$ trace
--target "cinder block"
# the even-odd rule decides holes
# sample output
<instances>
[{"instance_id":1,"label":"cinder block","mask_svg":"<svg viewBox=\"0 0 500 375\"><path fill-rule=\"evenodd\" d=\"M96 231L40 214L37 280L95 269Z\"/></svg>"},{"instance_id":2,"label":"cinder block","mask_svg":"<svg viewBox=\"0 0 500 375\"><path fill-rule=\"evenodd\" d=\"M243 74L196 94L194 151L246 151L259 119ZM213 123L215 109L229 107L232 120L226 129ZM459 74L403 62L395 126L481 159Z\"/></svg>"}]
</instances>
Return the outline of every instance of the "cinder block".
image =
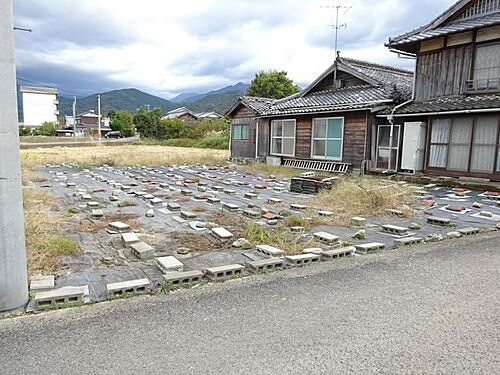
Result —
<instances>
[{"instance_id":1,"label":"cinder block","mask_svg":"<svg viewBox=\"0 0 500 375\"><path fill-rule=\"evenodd\" d=\"M387 225L382 225L382 228L384 232L392 234L401 235L407 235L409 229L407 228L389 224Z\"/></svg>"},{"instance_id":2,"label":"cinder block","mask_svg":"<svg viewBox=\"0 0 500 375\"><path fill-rule=\"evenodd\" d=\"M233 237L233 234L226 229L222 227L216 227L218 228L213 228L212 231L216 237L223 239L229 239Z\"/></svg>"},{"instance_id":3,"label":"cinder block","mask_svg":"<svg viewBox=\"0 0 500 375\"><path fill-rule=\"evenodd\" d=\"M290 227L290 231L293 233L300 233L304 232L305 228L301 226L293 226L295 227Z\"/></svg>"},{"instance_id":4,"label":"cinder block","mask_svg":"<svg viewBox=\"0 0 500 375\"><path fill-rule=\"evenodd\" d=\"M150 200L150 203L153 205L159 205L163 203L164 201L162 199L158 198L154 198Z\"/></svg>"},{"instance_id":5,"label":"cinder block","mask_svg":"<svg viewBox=\"0 0 500 375\"><path fill-rule=\"evenodd\" d=\"M276 198L268 198L267 202L270 204L278 204L284 202L280 199Z\"/></svg>"},{"instance_id":6,"label":"cinder block","mask_svg":"<svg viewBox=\"0 0 500 375\"><path fill-rule=\"evenodd\" d=\"M333 215L334 213L330 211L320 211L318 212L319 216L328 217L334 216Z\"/></svg>"},{"instance_id":7,"label":"cinder block","mask_svg":"<svg viewBox=\"0 0 500 375\"><path fill-rule=\"evenodd\" d=\"M222 208L226 210L234 212L239 210L239 206L238 206L235 204L228 203L224 202L223 204L222 202Z\"/></svg>"},{"instance_id":8,"label":"cinder block","mask_svg":"<svg viewBox=\"0 0 500 375\"><path fill-rule=\"evenodd\" d=\"M325 251L321 254L322 259L325 260L330 260L343 257L347 257L353 255L355 251L355 247L353 246L349 246L351 247L346 247L338 249L331 250Z\"/></svg>"},{"instance_id":9,"label":"cinder block","mask_svg":"<svg viewBox=\"0 0 500 375\"><path fill-rule=\"evenodd\" d=\"M365 227L367 223L367 219L362 217L352 217L351 219L351 223L352 225L361 226Z\"/></svg>"},{"instance_id":10,"label":"cinder block","mask_svg":"<svg viewBox=\"0 0 500 375\"><path fill-rule=\"evenodd\" d=\"M54 289L55 283L55 279L53 275L50 275L46 276L35 276L31 278L30 285L30 290L33 291L45 291L49 290Z\"/></svg>"},{"instance_id":11,"label":"cinder block","mask_svg":"<svg viewBox=\"0 0 500 375\"><path fill-rule=\"evenodd\" d=\"M385 244L384 243L380 243L374 242L375 243L370 243L355 245L356 253L366 254L369 253L375 252L381 250L385 248Z\"/></svg>"},{"instance_id":12,"label":"cinder block","mask_svg":"<svg viewBox=\"0 0 500 375\"><path fill-rule=\"evenodd\" d=\"M194 193L190 190L186 189L182 189L181 192L182 195L189 196L193 194Z\"/></svg>"},{"instance_id":13,"label":"cinder block","mask_svg":"<svg viewBox=\"0 0 500 375\"><path fill-rule=\"evenodd\" d=\"M44 310L54 308L59 306L83 303L84 291L82 287L73 287L71 288L65 288L42 292L37 293L33 299L33 305L35 310Z\"/></svg>"},{"instance_id":14,"label":"cinder block","mask_svg":"<svg viewBox=\"0 0 500 375\"><path fill-rule=\"evenodd\" d=\"M120 222L112 222L108 224L109 229L120 233L126 232L130 230L130 226L128 224Z\"/></svg>"},{"instance_id":15,"label":"cinder block","mask_svg":"<svg viewBox=\"0 0 500 375\"><path fill-rule=\"evenodd\" d=\"M172 256L168 256L164 257L156 258L156 264L159 269L164 273L175 272L182 272L184 268L184 265L179 260Z\"/></svg>"},{"instance_id":16,"label":"cinder block","mask_svg":"<svg viewBox=\"0 0 500 375\"><path fill-rule=\"evenodd\" d=\"M313 263L317 263L321 260L321 255L315 254L299 254L301 255L285 256L285 258L288 264L292 267L302 267Z\"/></svg>"},{"instance_id":17,"label":"cinder block","mask_svg":"<svg viewBox=\"0 0 500 375\"><path fill-rule=\"evenodd\" d=\"M447 218L443 218L435 216L429 216L431 217L427 217L427 223L430 224L444 226L449 226L451 222L451 220Z\"/></svg>"},{"instance_id":18,"label":"cinder block","mask_svg":"<svg viewBox=\"0 0 500 375\"><path fill-rule=\"evenodd\" d=\"M220 203L220 198L216 197L209 197L207 200L208 203L213 204Z\"/></svg>"},{"instance_id":19,"label":"cinder block","mask_svg":"<svg viewBox=\"0 0 500 375\"><path fill-rule=\"evenodd\" d=\"M385 211L389 214L399 217L404 217L404 212L400 210L394 209L388 209Z\"/></svg>"},{"instance_id":20,"label":"cinder block","mask_svg":"<svg viewBox=\"0 0 500 375\"><path fill-rule=\"evenodd\" d=\"M141 241L134 243L130 244L131 253L138 258L142 260L148 260L154 258L155 254L154 253L154 248L147 244L147 243Z\"/></svg>"},{"instance_id":21,"label":"cinder block","mask_svg":"<svg viewBox=\"0 0 500 375\"><path fill-rule=\"evenodd\" d=\"M196 219L197 215L193 212L187 211L182 210L181 213L181 217L186 220L191 220Z\"/></svg>"},{"instance_id":22,"label":"cinder block","mask_svg":"<svg viewBox=\"0 0 500 375\"><path fill-rule=\"evenodd\" d=\"M180 204L172 202L169 202L167 205L167 209L171 211L179 211L181 207Z\"/></svg>"},{"instance_id":23,"label":"cinder block","mask_svg":"<svg viewBox=\"0 0 500 375\"><path fill-rule=\"evenodd\" d=\"M330 233L324 232L317 232L313 234L313 235L315 239L323 243L331 245L331 244L335 244L339 242L339 237L334 235Z\"/></svg>"},{"instance_id":24,"label":"cinder block","mask_svg":"<svg viewBox=\"0 0 500 375\"><path fill-rule=\"evenodd\" d=\"M406 237L408 238L396 239L395 238L394 243L396 247L407 246L415 245L423 242L423 238L413 237Z\"/></svg>"},{"instance_id":25,"label":"cinder block","mask_svg":"<svg viewBox=\"0 0 500 375\"><path fill-rule=\"evenodd\" d=\"M290 209L295 210L304 210L308 207L307 206L299 204L290 204Z\"/></svg>"},{"instance_id":26,"label":"cinder block","mask_svg":"<svg viewBox=\"0 0 500 375\"><path fill-rule=\"evenodd\" d=\"M123 244L127 247L130 247L130 245L136 243L140 241L140 240L136 234L134 233L129 232L127 233L122 233L121 236Z\"/></svg>"},{"instance_id":27,"label":"cinder block","mask_svg":"<svg viewBox=\"0 0 500 375\"><path fill-rule=\"evenodd\" d=\"M190 285L197 284L201 282L204 275L202 271L194 270L196 271L178 272L169 272L163 275L163 278L170 288L172 287L184 285Z\"/></svg>"},{"instance_id":28,"label":"cinder block","mask_svg":"<svg viewBox=\"0 0 500 375\"><path fill-rule=\"evenodd\" d=\"M104 217L104 211L101 209L95 209L91 211L91 216L95 218L99 218Z\"/></svg>"},{"instance_id":29,"label":"cinder block","mask_svg":"<svg viewBox=\"0 0 500 375\"><path fill-rule=\"evenodd\" d=\"M226 194L231 195L235 195L238 193L235 190L231 189L224 189L224 191L222 191Z\"/></svg>"},{"instance_id":30,"label":"cinder block","mask_svg":"<svg viewBox=\"0 0 500 375\"><path fill-rule=\"evenodd\" d=\"M244 197L248 199L254 199L258 197L258 194L253 193L249 192L248 192L244 194Z\"/></svg>"},{"instance_id":31,"label":"cinder block","mask_svg":"<svg viewBox=\"0 0 500 375\"><path fill-rule=\"evenodd\" d=\"M271 257L283 257L285 253L283 250L267 245L256 245L256 250L261 253Z\"/></svg>"},{"instance_id":32,"label":"cinder block","mask_svg":"<svg viewBox=\"0 0 500 375\"><path fill-rule=\"evenodd\" d=\"M471 228L467 228L459 229L458 232L462 234L464 236L468 236L478 234L480 233L480 228L476 228L472 227Z\"/></svg>"},{"instance_id":33,"label":"cinder block","mask_svg":"<svg viewBox=\"0 0 500 375\"><path fill-rule=\"evenodd\" d=\"M239 264L234 264L230 265L207 268L205 271L205 275L212 281L221 280L237 276L241 276L244 268L244 266Z\"/></svg>"},{"instance_id":34,"label":"cinder block","mask_svg":"<svg viewBox=\"0 0 500 375\"><path fill-rule=\"evenodd\" d=\"M107 296L108 298L122 295L126 293L143 293L147 292L149 287L150 283L148 279L137 279L139 280L134 280L107 284L106 289L107 287Z\"/></svg>"},{"instance_id":35,"label":"cinder block","mask_svg":"<svg viewBox=\"0 0 500 375\"><path fill-rule=\"evenodd\" d=\"M284 269L284 259L280 258L273 258L271 259L266 259L247 262L246 266L250 271L255 273L260 272L280 270Z\"/></svg>"},{"instance_id":36,"label":"cinder block","mask_svg":"<svg viewBox=\"0 0 500 375\"><path fill-rule=\"evenodd\" d=\"M255 211L251 210L244 210L243 212L243 216L245 216L249 218L256 219L260 218L261 216L260 212Z\"/></svg>"}]
</instances>

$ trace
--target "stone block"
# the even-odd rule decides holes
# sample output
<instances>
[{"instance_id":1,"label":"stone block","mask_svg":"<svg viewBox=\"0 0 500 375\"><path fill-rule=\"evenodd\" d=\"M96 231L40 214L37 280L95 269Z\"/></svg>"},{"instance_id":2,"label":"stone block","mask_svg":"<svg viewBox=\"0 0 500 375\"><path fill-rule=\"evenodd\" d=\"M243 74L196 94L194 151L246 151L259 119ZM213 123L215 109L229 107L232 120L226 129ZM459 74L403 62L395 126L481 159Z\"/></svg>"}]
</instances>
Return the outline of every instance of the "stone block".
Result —
<instances>
[{"instance_id":1,"label":"stone block","mask_svg":"<svg viewBox=\"0 0 500 375\"><path fill-rule=\"evenodd\" d=\"M384 243L380 243L374 242L375 243L370 243L355 245L356 253L365 254L375 252L381 250L385 248L385 244Z\"/></svg>"},{"instance_id":2,"label":"stone block","mask_svg":"<svg viewBox=\"0 0 500 375\"><path fill-rule=\"evenodd\" d=\"M179 211L181 207L180 204L172 202L168 203L167 206L168 210L173 211Z\"/></svg>"},{"instance_id":3,"label":"stone block","mask_svg":"<svg viewBox=\"0 0 500 375\"><path fill-rule=\"evenodd\" d=\"M313 235L315 239L321 242L329 245L338 243L339 241L339 237L334 235L330 233L324 232L317 232L313 234Z\"/></svg>"},{"instance_id":4,"label":"stone block","mask_svg":"<svg viewBox=\"0 0 500 375\"><path fill-rule=\"evenodd\" d=\"M266 259L247 262L245 265L250 271L254 273L270 271L282 270L285 264L284 259L280 258L273 258L271 259Z\"/></svg>"},{"instance_id":5,"label":"stone block","mask_svg":"<svg viewBox=\"0 0 500 375\"><path fill-rule=\"evenodd\" d=\"M30 290L36 292L41 291L45 291L49 290L54 289L55 285L55 279L53 275L49 275L47 276L35 276L31 278L30 286Z\"/></svg>"},{"instance_id":6,"label":"stone block","mask_svg":"<svg viewBox=\"0 0 500 375\"><path fill-rule=\"evenodd\" d=\"M36 293L35 297L33 299L33 305L35 310L44 310L59 307L61 306L74 304L83 303L84 291L82 287L72 287L70 288L64 288L48 291Z\"/></svg>"},{"instance_id":7,"label":"stone block","mask_svg":"<svg viewBox=\"0 0 500 375\"><path fill-rule=\"evenodd\" d=\"M109 229L117 232L122 233L130 231L130 227L128 224L120 222L112 222L108 224Z\"/></svg>"},{"instance_id":8,"label":"stone block","mask_svg":"<svg viewBox=\"0 0 500 375\"><path fill-rule=\"evenodd\" d=\"M233 234L226 229L222 227L217 227L212 229L213 234L217 237L221 239L229 239L233 237Z\"/></svg>"},{"instance_id":9,"label":"stone block","mask_svg":"<svg viewBox=\"0 0 500 375\"><path fill-rule=\"evenodd\" d=\"M398 226L394 225L389 224L385 225L382 225L382 228L384 232L397 235L407 235L409 229L405 227Z\"/></svg>"},{"instance_id":10,"label":"stone block","mask_svg":"<svg viewBox=\"0 0 500 375\"><path fill-rule=\"evenodd\" d=\"M185 269L183 263L173 256L165 256L167 257L162 257L156 258L156 264L159 269L164 273L173 272L181 272Z\"/></svg>"},{"instance_id":11,"label":"stone block","mask_svg":"<svg viewBox=\"0 0 500 375\"><path fill-rule=\"evenodd\" d=\"M351 247L347 247L325 251L321 254L323 260L330 260L343 257L352 256L353 255L355 251L355 247L353 246L349 246Z\"/></svg>"},{"instance_id":12,"label":"stone block","mask_svg":"<svg viewBox=\"0 0 500 375\"><path fill-rule=\"evenodd\" d=\"M458 232L464 236L468 236L478 234L480 233L480 228L470 227L472 228L467 228L459 229Z\"/></svg>"},{"instance_id":13,"label":"stone block","mask_svg":"<svg viewBox=\"0 0 500 375\"><path fill-rule=\"evenodd\" d=\"M321 255L315 254L299 254L301 255L285 256L285 258L289 266L294 267L300 267L319 262L321 258Z\"/></svg>"},{"instance_id":14,"label":"stone block","mask_svg":"<svg viewBox=\"0 0 500 375\"><path fill-rule=\"evenodd\" d=\"M396 247L409 246L410 246L422 243L423 242L423 238L415 237L408 237L406 238L396 239L394 240L394 244Z\"/></svg>"},{"instance_id":15,"label":"stone block","mask_svg":"<svg viewBox=\"0 0 500 375\"><path fill-rule=\"evenodd\" d=\"M131 253L138 258L142 260L148 260L154 258L155 254L154 253L154 248L146 243L142 241L141 241L130 244Z\"/></svg>"},{"instance_id":16,"label":"stone block","mask_svg":"<svg viewBox=\"0 0 500 375\"><path fill-rule=\"evenodd\" d=\"M155 206L156 205L161 205L164 201L162 199L158 198L154 198L150 200L150 203Z\"/></svg>"},{"instance_id":17,"label":"stone block","mask_svg":"<svg viewBox=\"0 0 500 375\"><path fill-rule=\"evenodd\" d=\"M243 210L243 216L245 216L249 218L255 219L259 219L261 216L260 212L247 209L249 210Z\"/></svg>"},{"instance_id":18,"label":"stone block","mask_svg":"<svg viewBox=\"0 0 500 375\"><path fill-rule=\"evenodd\" d=\"M451 222L451 220L447 218L443 218L435 216L430 216L428 217L427 218L427 223L430 224L444 226L449 226Z\"/></svg>"},{"instance_id":19,"label":"stone block","mask_svg":"<svg viewBox=\"0 0 500 375\"><path fill-rule=\"evenodd\" d=\"M196 219L197 215L193 212L182 210L180 214L183 219L187 220L191 220Z\"/></svg>"},{"instance_id":20,"label":"stone block","mask_svg":"<svg viewBox=\"0 0 500 375\"><path fill-rule=\"evenodd\" d=\"M168 289L178 286L182 286L199 284L201 282L204 275L203 272L196 270L192 271L180 272L168 272L163 275L164 280Z\"/></svg>"},{"instance_id":21,"label":"stone block","mask_svg":"<svg viewBox=\"0 0 500 375\"><path fill-rule=\"evenodd\" d=\"M95 218L99 218L104 217L104 211L101 209L93 209L91 212L91 216Z\"/></svg>"},{"instance_id":22,"label":"stone block","mask_svg":"<svg viewBox=\"0 0 500 375\"><path fill-rule=\"evenodd\" d=\"M283 257L285 253L284 251L275 247L268 245L257 245L256 247L257 251L265 255L272 257Z\"/></svg>"},{"instance_id":23,"label":"stone block","mask_svg":"<svg viewBox=\"0 0 500 375\"><path fill-rule=\"evenodd\" d=\"M362 217L352 217L351 219L351 223L352 225L361 226L366 226L367 224L367 219Z\"/></svg>"},{"instance_id":24,"label":"stone block","mask_svg":"<svg viewBox=\"0 0 500 375\"><path fill-rule=\"evenodd\" d=\"M144 279L140 279L121 282L111 283L107 284L106 288L107 290L107 296L108 298L112 297L116 297L122 295L126 293L145 293L148 291L150 284L149 280L146 278Z\"/></svg>"},{"instance_id":25,"label":"stone block","mask_svg":"<svg viewBox=\"0 0 500 375\"><path fill-rule=\"evenodd\" d=\"M128 247L132 244L139 242L140 240L136 234L131 232L127 232L121 234L122 241L125 246Z\"/></svg>"},{"instance_id":26,"label":"stone block","mask_svg":"<svg viewBox=\"0 0 500 375\"><path fill-rule=\"evenodd\" d=\"M239 264L231 264L233 265L228 265L216 267L207 268L205 271L205 275L212 281L216 281L234 277L241 276L245 267Z\"/></svg>"}]
</instances>

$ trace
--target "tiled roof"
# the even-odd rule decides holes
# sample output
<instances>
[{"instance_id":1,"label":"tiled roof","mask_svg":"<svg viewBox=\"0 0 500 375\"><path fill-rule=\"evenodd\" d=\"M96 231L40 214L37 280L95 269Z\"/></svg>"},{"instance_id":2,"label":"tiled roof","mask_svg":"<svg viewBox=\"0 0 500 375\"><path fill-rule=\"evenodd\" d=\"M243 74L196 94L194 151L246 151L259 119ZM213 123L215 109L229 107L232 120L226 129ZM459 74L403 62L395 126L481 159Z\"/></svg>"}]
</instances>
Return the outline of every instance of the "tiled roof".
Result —
<instances>
[{"instance_id":1,"label":"tiled roof","mask_svg":"<svg viewBox=\"0 0 500 375\"><path fill-rule=\"evenodd\" d=\"M489 109L500 108L500 95L473 95L475 96L448 97L422 101L415 101L397 110L395 114L414 114L423 113L448 112L466 110Z\"/></svg>"},{"instance_id":2,"label":"tiled roof","mask_svg":"<svg viewBox=\"0 0 500 375\"><path fill-rule=\"evenodd\" d=\"M240 99L243 104L253 110L258 114L261 114L268 110L273 103L277 100L273 99L258 97L244 96L240 98Z\"/></svg>"},{"instance_id":3,"label":"tiled roof","mask_svg":"<svg viewBox=\"0 0 500 375\"><path fill-rule=\"evenodd\" d=\"M500 13L494 13L474 18L456 21L446 25L432 29L424 26L412 31L390 39L387 45L389 47L396 47L408 43L420 41L442 36L471 30L482 27L491 26L496 24L500 24Z\"/></svg>"},{"instance_id":4,"label":"tiled roof","mask_svg":"<svg viewBox=\"0 0 500 375\"><path fill-rule=\"evenodd\" d=\"M266 116L305 113L312 113L338 111L352 109L366 109L371 108L378 103L382 103L393 100L384 88L370 85L364 85L333 90L328 90L314 93L303 97L296 97L291 99L278 101L262 114Z\"/></svg>"}]
</instances>

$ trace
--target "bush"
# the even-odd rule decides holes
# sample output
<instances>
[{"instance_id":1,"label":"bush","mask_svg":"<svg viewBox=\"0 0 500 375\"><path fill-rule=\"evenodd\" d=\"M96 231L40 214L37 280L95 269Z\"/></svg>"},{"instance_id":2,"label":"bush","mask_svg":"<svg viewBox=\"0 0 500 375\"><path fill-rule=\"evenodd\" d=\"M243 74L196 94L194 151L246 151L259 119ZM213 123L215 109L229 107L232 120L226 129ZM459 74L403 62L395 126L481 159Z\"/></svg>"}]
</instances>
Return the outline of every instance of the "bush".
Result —
<instances>
[{"instance_id":1,"label":"bush","mask_svg":"<svg viewBox=\"0 0 500 375\"><path fill-rule=\"evenodd\" d=\"M38 128L33 130L33 135L42 136L55 136L57 133L57 128L55 123L51 122L45 122Z\"/></svg>"},{"instance_id":2,"label":"bush","mask_svg":"<svg viewBox=\"0 0 500 375\"><path fill-rule=\"evenodd\" d=\"M133 116L129 113L125 111L116 112L112 113L113 117L110 124L110 128L114 131L119 131L123 137L131 137L135 135L135 130L133 126Z\"/></svg>"},{"instance_id":3,"label":"bush","mask_svg":"<svg viewBox=\"0 0 500 375\"><path fill-rule=\"evenodd\" d=\"M200 140L196 143L196 147L201 148L223 149L228 149L229 147L229 136L224 135L222 136L209 136Z\"/></svg>"},{"instance_id":4,"label":"bush","mask_svg":"<svg viewBox=\"0 0 500 375\"><path fill-rule=\"evenodd\" d=\"M32 130L29 128L22 126L20 126L19 129L19 136L31 136L32 134Z\"/></svg>"}]
</instances>

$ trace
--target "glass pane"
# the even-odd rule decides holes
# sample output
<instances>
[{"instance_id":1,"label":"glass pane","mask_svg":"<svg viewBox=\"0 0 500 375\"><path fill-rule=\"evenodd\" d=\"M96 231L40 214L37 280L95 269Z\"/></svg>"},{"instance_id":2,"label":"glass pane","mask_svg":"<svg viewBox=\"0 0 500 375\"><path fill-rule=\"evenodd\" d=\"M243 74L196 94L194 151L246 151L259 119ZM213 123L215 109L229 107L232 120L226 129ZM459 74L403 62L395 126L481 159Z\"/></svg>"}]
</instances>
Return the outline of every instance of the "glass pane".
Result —
<instances>
[{"instance_id":1,"label":"glass pane","mask_svg":"<svg viewBox=\"0 0 500 375\"><path fill-rule=\"evenodd\" d=\"M432 121L431 143L448 143L449 139L450 128L451 120L449 119L440 119Z\"/></svg>"},{"instance_id":2,"label":"glass pane","mask_svg":"<svg viewBox=\"0 0 500 375\"><path fill-rule=\"evenodd\" d=\"M497 141L497 133L498 125L499 121L497 117L479 117L476 121L475 131L474 138L474 144L494 145Z\"/></svg>"},{"instance_id":3,"label":"glass pane","mask_svg":"<svg viewBox=\"0 0 500 375\"><path fill-rule=\"evenodd\" d=\"M397 148L399 148L399 136L400 126L394 126L393 131L393 136L392 147Z\"/></svg>"},{"instance_id":4,"label":"glass pane","mask_svg":"<svg viewBox=\"0 0 500 375\"><path fill-rule=\"evenodd\" d=\"M499 172L500 172L500 146L498 147L497 158L497 162L496 171Z\"/></svg>"},{"instance_id":5,"label":"glass pane","mask_svg":"<svg viewBox=\"0 0 500 375\"><path fill-rule=\"evenodd\" d=\"M313 138L326 138L326 129L327 121L325 120L314 120L314 134Z\"/></svg>"},{"instance_id":6,"label":"glass pane","mask_svg":"<svg viewBox=\"0 0 500 375\"><path fill-rule=\"evenodd\" d=\"M283 124L283 136L286 137L295 137L295 122L293 121L285 121Z\"/></svg>"},{"instance_id":7,"label":"glass pane","mask_svg":"<svg viewBox=\"0 0 500 375\"><path fill-rule=\"evenodd\" d=\"M380 169L384 169L387 170L388 168L389 156L390 152L389 149L378 149L377 165L376 167Z\"/></svg>"},{"instance_id":8,"label":"glass pane","mask_svg":"<svg viewBox=\"0 0 500 375\"><path fill-rule=\"evenodd\" d=\"M277 154L281 154L282 148L282 141L279 137L278 139L273 139L272 144L272 153Z\"/></svg>"},{"instance_id":9,"label":"glass pane","mask_svg":"<svg viewBox=\"0 0 500 375\"><path fill-rule=\"evenodd\" d=\"M234 125L233 128L233 139L236 140L240 140L241 138L241 126L239 125Z\"/></svg>"},{"instance_id":10,"label":"glass pane","mask_svg":"<svg viewBox=\"0 0 500 375\"><path fill-rule=\"evenodd\" d=\"M500 70L500 44L478 47L476 53L476 59L474 67L475 71L474 76L475 80L482 79L486 80L491 79L498 79L500 76L499 72Z\"/></svg>"},{"instance_id":11,"label":"glass pane","mask_svg":"<svg viewBox=\"0 0 500 375\"><path fill-rule=\"evenodd\" d=\"M446 167L447 155L448 146L444 145L431 145L430 148L429 163L429 167L444 168Z\"/></svg>"},{"instance_id":12,"label":"glass pane","mask_svg":"<svg viewBox=\"0 0 500 375\"><path fill-rule=\"evenodd\" d=\"M342 141L340 140L332 140L334 141L329 140L327 143L327 151L326 156L330 158L335 158L340 159L341 157Z\"/></svg>"},{"instance_id":13,"label":"glass pane","mask_svg":"<svg viewBox=\"0 0 500 375\"><path fill-rule=\"evenodd\" d=\"M334 138L341 139L343 136L343 120L341 119L329 119L328 122L328 138Z\"/></svg>"},{"instance_id":14,"label":"glass pane","mask_svg":"<svg viewBox=\"0 0 500 375\"><path fill-rule=\"evenodd\" d=\"M498 125L498 118L491 116L486 116L482 117L477 117L474 133L474 138L471 159L471 172L493 173L494 168L496 149Z\"/></svg>"},{"instance_id":15,"label":"glass pane","mask_svg":"<svg viewBox=\"0 0 500 375\"><path fill-rule=\"evenodd\" d=\"M390 127L388 126L380 126L378 129L378 146L381 147L389 147L390 131Z\"/></svg>"},{"instance_id":16,"label":"glass pane","mask_svg":"<svg viewBox=\"0 0 500 375\"><path fill-rule=\"evenodd\" d=\"M244 140L249 140L249 125L242 125L241 128L241 139Z\"/></svg>"},{"instance_id":17,"label":"glass pane","mask_svg":"<svg viewBox=\"0 0 500 375\"><path fill-rule=\"evenodd\" d=\"M475 146L472 153L471 158L471 171L476 172L488 173L492 173L494 168L494 161L496 149L496 146L482 146Z\"/></svg>"},{"instance_id":18,"label":"glass pane","mask_svg":"<svg viewBox=\"0 0 500 375\"><path fill-rule=\"evenodd\" d=\"M466 145L464 144L470 144L472 129L472 118L464 118L460 119L456 118L458 119L454 119L451 129L450 143Z\"/></svg>"},{"instance_id":19,"label":"glass pane","mask_svg":"<svg viewBox=\"0 0 500 375\"><path fill-rule=\"evenodd\" d=\"M280 121L274 121L273 124L273 131L272 135L275 137L283 136L282 135L282 122Z\"/></svg>"},{"instance_id":20,"label":"glass pane","mask_svg":"<svg viewBox=\"0 0 500 375\"><path fill-rule=\"evenodd\" d=\"M294 155L294 139L284 139L282 145L283 143L283 152L281 152L285 155Z\"/></svg>"},{"instance_id":21,"label":"glass pane","mask_svg":"<svg viewBox=\"0 0 500 375\"><path fill-rule=\"evenodd\" d=\"M326 145L325 146L326 141L323 140L324 141L314 141L313 144L313 156L321 157L325 157L326 149L325 151Z\"/></svg>"},{"instance_id":22,"label":"glass pane","mask_svg":"<svg viewBox=\"0 0 500 375\"><path fill-rule=\"evenodd\" d=\"M467 171L468 169L470 146L468 145L456 145L450 144L449 158L448 165L448 169L452 170L461 171Z\"/></svg>"}]
</instances>

